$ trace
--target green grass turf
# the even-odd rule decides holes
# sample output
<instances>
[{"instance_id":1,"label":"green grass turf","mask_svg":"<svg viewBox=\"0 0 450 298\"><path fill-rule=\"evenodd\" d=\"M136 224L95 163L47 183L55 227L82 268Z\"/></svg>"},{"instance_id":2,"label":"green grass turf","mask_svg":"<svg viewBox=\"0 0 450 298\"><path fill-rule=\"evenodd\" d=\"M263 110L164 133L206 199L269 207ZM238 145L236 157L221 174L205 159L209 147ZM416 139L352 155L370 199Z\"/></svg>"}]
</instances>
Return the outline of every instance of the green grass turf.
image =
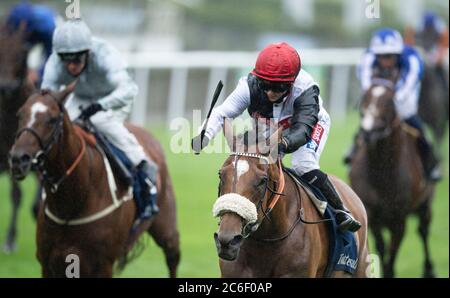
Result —
<instances>
[{"instance_id":1,"label":"green grass turf","mask_svg":"<svg viewBox=\"0 0 450 298\"><path fill-rule=\"evenodd\" d=\"M226 156L225 154L202 154L198 156L191 154L173 154L169 152L170 137L174 132L153 128L152 131L165 147L169 167L175 188L177 203L178 224L181 237L181 262L179 268L179 277L219 277L218 259L213 239L213 233L217 227L217 220L213 218L211 210L217 194L218 177L217 173ZM24 199L19 214L18 241L18 250L10 256L0 251L0 277L40 277L40 268L35 255L35 224L31 215L31 202L35 189L34 178L30 177L23 182ZM437 275L443 277L449 277L449 216L448 141L448 134L442 147L443 157L443 164L445 179L438 185L433 208L433 218L430 235L431 253ZM357 126L357 115L352 115L345 121L338 121L332 124L331 133L321 159L321 166L324 171L338 176L347 181L347 170L341 162L342 156L351 142L353 134ZM396 264L396 272L399 277L422 277L423 251L417 229L418 221L412 216L408 221L407 230ZM140 257L128 265L120 277L167 277L167 270L161 249L149 237L145 236L146 248ZM0 242L6 239L6 229L10 218L9 185L6 175L1 175L0 180ZM370 237L370 247L374 250L374 243Z\"/></svg>"}]
</instances>

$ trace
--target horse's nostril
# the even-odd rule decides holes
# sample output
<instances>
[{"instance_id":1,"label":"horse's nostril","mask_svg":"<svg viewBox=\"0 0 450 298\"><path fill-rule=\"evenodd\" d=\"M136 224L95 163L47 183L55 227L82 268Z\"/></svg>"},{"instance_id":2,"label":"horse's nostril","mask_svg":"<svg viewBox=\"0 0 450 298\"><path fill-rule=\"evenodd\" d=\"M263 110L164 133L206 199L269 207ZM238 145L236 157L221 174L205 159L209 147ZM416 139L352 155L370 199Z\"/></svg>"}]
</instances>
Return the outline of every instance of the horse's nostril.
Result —
<instances>
[{"instance_id":1,"label":"horse's nostril","mask_svg":"<svg viewBox=\"0 0 450 298\"><path fill-rule=\"evenodd\" d=\"M25 155L22 155L20 159L21 163L27 163L31 161L31 156L27 154L23 154Z\"/></svg>"},{"instance_id":2,"label":"horse's nostril","mask_svg":"<svg viewBox=\"0 0 450 298\"><path fill-rule=\"evenodd\" d=\"M236 245L240 244L243 239L243 236L241 235L237 235L235 236L234 236L230 242L230 245Z\"/></svg>"}]
</instances>

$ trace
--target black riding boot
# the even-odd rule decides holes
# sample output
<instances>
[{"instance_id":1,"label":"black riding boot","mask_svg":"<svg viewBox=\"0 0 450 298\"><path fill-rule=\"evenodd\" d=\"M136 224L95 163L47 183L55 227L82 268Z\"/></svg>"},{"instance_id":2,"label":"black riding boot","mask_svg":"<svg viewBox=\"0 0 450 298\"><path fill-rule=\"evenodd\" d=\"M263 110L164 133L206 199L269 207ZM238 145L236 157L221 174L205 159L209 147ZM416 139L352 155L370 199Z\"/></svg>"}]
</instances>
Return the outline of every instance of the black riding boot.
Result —
<instances>
[{"instance_id":1,"label":"black riding boot","mask_svg":"<svg viewBox=\"0 0 450 298\"><path fill-rule=\"evenodd\" d=\"M431 144L426 138L423 130L422 121L417 115L411 117L404 120L409 125L417 129L420 135L417 139L417 143L422 162L423 168L426 176L429 181L434 182L438 181L442 178L441 173L439 167L439 160L435 154Z\"/></svg>"},{"instance_id":2,"label":"black riding boot","mask_svg":"<svg viewBox=\"0 0 450 298\"><path fill-rule=\"evenodd\" d=\"M157 214L159 212L159 208L156 203L157 195L157 188L156 186L158 167L155 162L149 162L144 160L137 166L137 170L141 172L145 177L146 186L143 191L143 195L145 206L143 211L140 217L144 219L146 218L150 218L153 214Z\"/></svg>"},{"instance_id":3,"label":"black riding boot","mask_svg":"<svg viewBox=\"0 0 450 298\"><path fill-rule=\"evenodd\" d=\"M356 144L354 143L352 143L351 147L349 149L346 153L343 159L344 164L349 165L351 162L353 158L356 151Z\"/></svg>"},{"instance_id":4,"label":"black riding boot","mask_svg":"<svg viewBox=\"0 0 450 298\"><path fill-rule=\"evenodd\" d=\"M423 134L421 133L417 140L419 150L421 157L424 170L425 174L427 178L430 182L436 182L442 179L442 175L439 166L439 160L435 154L431 144L427 140Z\"/></svg>"},{"instance_id":5,"label":"black riding boot","mask_svg":"<svg viewBox=\"0 0 450 298\"><path fill-rule=\"evenodd\" d=\"M354 140L351 146L347 152L344 156L343 160L344 164L349 165L350 165L351 162L358 148L358 145L359 131L355 134L354 139Z\"/></svg>"},{"instance_id":6,"label":"black riding boot","mask_svg":"<svg viewBox=\"0 0 450 298\"><path fill-rule=\"evenodd\" d=\"M336 219L339 231L343 232L348 230L352 232L356 232L362 225L350 214L350 211L345 208L341 199L339 195L335 189L333 185L326 174L319 170L314 170L304 174L302 177L306 179L310 183L321 191L327 200L329 204L333 207L336 214Z\"/></svg>"}]
</instances>

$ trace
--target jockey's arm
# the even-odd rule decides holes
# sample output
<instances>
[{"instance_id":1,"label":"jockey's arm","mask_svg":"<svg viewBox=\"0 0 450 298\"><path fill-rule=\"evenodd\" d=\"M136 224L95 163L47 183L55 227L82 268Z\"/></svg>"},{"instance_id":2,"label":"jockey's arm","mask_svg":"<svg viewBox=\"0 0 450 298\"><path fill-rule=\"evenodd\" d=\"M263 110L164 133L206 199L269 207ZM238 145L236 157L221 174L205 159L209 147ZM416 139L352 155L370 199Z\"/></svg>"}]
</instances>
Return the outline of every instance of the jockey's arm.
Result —
<instances>
[{"instance_id":1,"label":"jockey's arm","mask_svg":"<svg viewBox=\"0 0 450 298\"><path fill-rule=\"evenodd\" d=\"M361 88L363 92L369 89L371 85L372 78L373 72L373 65L375 60L375 56L373 53L366 51L361 58L361 61L359 65L359 71L358 73L361 85Z\"/></svg>"},{"instance_id":2,"label":"jockey's arm","mask_svg":"<svg viewBox=\"0 0 450 298\"><path fill-rule=\"evenodd\" d=\"M111 85L116 87L111 93L104 97L99 99L98 102L104 110L113 109L119 109L127 105L132 103L134 99L138 92L138 88L137 84L133 81L128 72L125 68L121 68L123 69L112 71L107 72L107 79Z\"/></svg>"},{"instance_id":3,"label":"jockey's arm","mask_svg":"<svg viewBox=\"0 0 450 298\"><path fill-rule=\"evenodd\" d=\"M47 61L45 65L42 83L41 85L41 89L46 89L54 91L59 91L61 84L59 81L60 76L60 72L59 69L63 66L58 62L58 58L56 53L52 53L52 54Z\"/></svg>"},{"instance_id":4,"label":"jockey's arm","mask_svg":"<svg viewBox=\"0 0 450 298\"><path fill-rule=\"evenodd\" d=\"M250 105L250 93L246 78L241 78L235 90L227 97L223 103L212 111L209 119L205 134L209 140L212 140L222 127L224 122L224 119L227 118L233 119L242 114L246 108Z\"/></svg>"},{"instance_id":5,"label":"jockey's arm","mask_svg":"<svg viewBox=\"0 0 450 298\"><path fill-rule=\"evenodd\" d=\"M314 127L318 120L318 115L320 107L319 104L319 88L315 85L314 85L302 93L294 102L294 110L290 130L288 135L284 137L287 142L287 148L284 153L291 153L297 150L307 142L311 136Z\"/></svg>"},{"instance_id":6,"label":"jockey's arm","mask_svg":"<svg viewBox=\"0 0 450 298\"><path fill-rule=\"evenodd\" d=\"M417 56L411 54L408 58L409 67L409 71L405 78L399 82L399 85L395 95L395 101L401 104L405 101L416 88L420 82L422 73L422 63Z\"/></svg>"}]
</instances>

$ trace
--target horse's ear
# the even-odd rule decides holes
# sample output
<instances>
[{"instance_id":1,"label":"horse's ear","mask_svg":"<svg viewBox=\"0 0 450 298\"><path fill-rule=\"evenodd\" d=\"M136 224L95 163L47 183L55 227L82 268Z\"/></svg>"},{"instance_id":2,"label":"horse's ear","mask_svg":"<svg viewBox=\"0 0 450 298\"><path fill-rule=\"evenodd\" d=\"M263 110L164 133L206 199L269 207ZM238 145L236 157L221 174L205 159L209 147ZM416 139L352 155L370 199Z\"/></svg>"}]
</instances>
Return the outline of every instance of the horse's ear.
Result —
<instances>
[{"instance_id":1,"label":"horse's ear","mask_svg":"<svg viewBox=\"0 0 450 298\"><path fill-rule=\"evenodd\" d=\"M235 151L232 149L234 148L235 140L232 124L232 120L225 117L223 127L223 132L229 148L230 148L231 151Z\"/></svg>"},{"instance_id":2,"label":"horse's ear","mask_svg":"<svg viewBox=\"0 0 450 298\"><path fill-rule=\"evenodd\" d=\"M73 92L76 86L77 82L78 81L73 81L73 82L66 86L65 89L64 89L57 94L56 97L59 103L64 103L67 98L69 94Z\"/></svg>"}]
</instances>

